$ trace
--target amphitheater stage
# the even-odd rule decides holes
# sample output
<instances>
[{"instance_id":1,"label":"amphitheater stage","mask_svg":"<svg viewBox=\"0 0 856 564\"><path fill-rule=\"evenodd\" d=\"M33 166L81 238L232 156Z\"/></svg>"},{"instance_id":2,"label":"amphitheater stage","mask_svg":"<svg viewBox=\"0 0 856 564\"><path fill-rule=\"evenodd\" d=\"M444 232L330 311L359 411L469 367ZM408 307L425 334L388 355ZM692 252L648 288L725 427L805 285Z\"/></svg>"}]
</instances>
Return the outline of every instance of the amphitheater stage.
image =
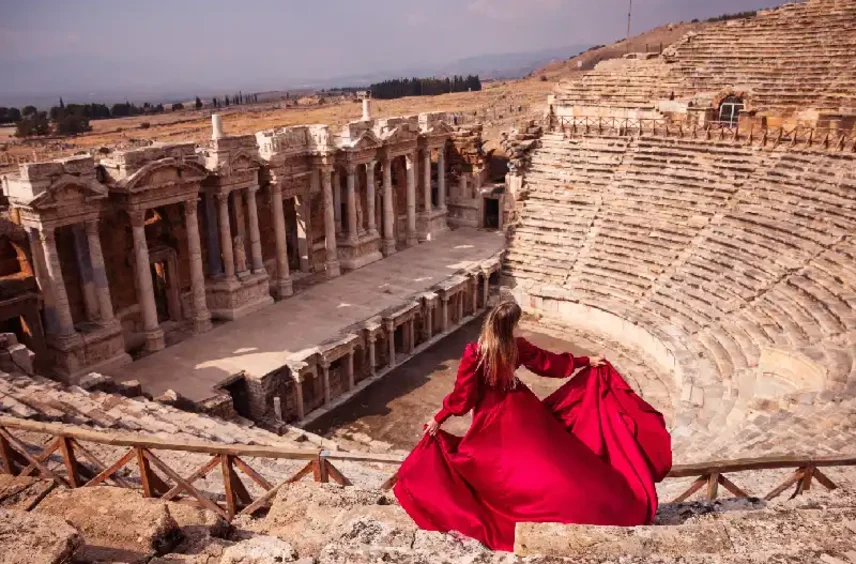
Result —
<instances>
[{"instance_id":1,"label":"amphitheater stage","mask_svg":"<svg viewBox=\"0 0 856 564\"><path fill-rule=\"evenodd\" d=\"M110 374L118 381L138 380L145 392L157 396L171 389L190 401L198 402L212 397L217 386L241 373L259 377L279 370L292 358L338 335L349 326L368 319L450 278L460 271L497 255L505 246L505 233L463 228L442 234L436 240L405 249L381 261L315 286L244 318L221 325L205 334L197 336L137 361Z\"/></svg>"}]
</instances>

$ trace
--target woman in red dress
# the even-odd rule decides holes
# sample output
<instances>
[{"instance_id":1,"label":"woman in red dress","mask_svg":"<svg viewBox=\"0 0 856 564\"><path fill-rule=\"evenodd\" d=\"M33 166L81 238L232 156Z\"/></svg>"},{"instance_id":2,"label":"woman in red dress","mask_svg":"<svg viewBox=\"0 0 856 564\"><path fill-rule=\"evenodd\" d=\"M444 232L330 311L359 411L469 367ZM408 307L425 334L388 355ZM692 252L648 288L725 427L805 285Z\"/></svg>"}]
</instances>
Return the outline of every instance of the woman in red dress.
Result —
<instances>
[{"instance_id":1,"label":"woman in red dress","mask_svg":"<svg viewBox=\"0 0 856 564\"><path fill-rule=\"evenodd\" d=\"M426 435L402 465L394 491L402 506L422 529L445 532L456 531L476 539L495 550L513 551L515 523L521 522L549 522L628 526L651 523L658 507L654 484L664 478L671 466L671 443L662 415L636 395L615 370L600 357L576 357L544 351L513 334L522 312L517 304L505 301L488 313L478 343L470 343L465 349L453 391L444 400L442 409L426 426ZM521 365L543 377L567 378L582 367L579 373L543 402L515 377L515 370ZM462 415L474 410L472 426L462 439L439 429L447 417Z\"/></svg>"}]
</instances>

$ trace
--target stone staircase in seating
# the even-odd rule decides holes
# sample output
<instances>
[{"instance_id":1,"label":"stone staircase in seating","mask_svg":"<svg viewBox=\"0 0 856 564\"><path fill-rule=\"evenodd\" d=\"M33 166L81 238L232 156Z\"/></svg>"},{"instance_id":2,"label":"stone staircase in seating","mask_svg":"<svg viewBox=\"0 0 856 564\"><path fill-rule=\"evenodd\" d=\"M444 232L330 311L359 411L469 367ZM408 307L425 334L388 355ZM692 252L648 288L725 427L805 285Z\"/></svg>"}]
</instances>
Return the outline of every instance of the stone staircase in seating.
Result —
<instances>
[{"instance_id":1,"label":"stone staircase in seating","mask_svg":"<svg viewBox=\"0 0 856 564\"><path fill-rule=\"evenodd\" d=\"M689 99L699 93L717 94L735 88L750 95L751 109L761 111L796 112L805 108L853 114L856 108L856 3L851 0L812 0L760 11L756 17L729 21L709 26L697 33L691 33L664 51L663 56L652 59L625 59L605 61L581 78L562 83L557 92L557 104L567 106L603 106L616 108L653 109L656 101L672 97Z\"/></svg>"},{"instance_id":2,"label":"stone staircase in seating","mask_svg":"<svg viewBox=\"0 0 856 564\"><path fill-rule=\"evenodd\" d=\"M513 227L503 273L528 309L594 335L601 329L608 341L634 345L655 359L660 380L675 381L674 412L677 461L684 462L771 453L848 452L854 448L838 432L854 432L852 413L856 384L856 156L848 152L744 146L727 142L641 136L636 138L572 137L548 132L530 156L518 224Z\"/></svg>"}]
</instances>

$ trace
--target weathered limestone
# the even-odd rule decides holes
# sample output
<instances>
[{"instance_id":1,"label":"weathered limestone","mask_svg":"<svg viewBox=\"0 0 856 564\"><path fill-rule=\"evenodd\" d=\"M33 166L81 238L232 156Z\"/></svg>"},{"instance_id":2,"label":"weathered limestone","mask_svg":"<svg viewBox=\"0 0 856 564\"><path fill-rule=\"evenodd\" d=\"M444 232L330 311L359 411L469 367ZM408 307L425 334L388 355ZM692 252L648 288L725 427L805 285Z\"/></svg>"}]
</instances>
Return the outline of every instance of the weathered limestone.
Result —
<instances>
[{"instance_id":1,"label":"weathered limestone","mask_svg":"<svg viewBox=\"0 0 856 564\"><path fill-rule=\"evenodd\" d=\"M143 326L146 336L146 350L151 353L165 348L164 334L159 325L153 290L153 283L151 274L148 247L144 230L145 212L138 211L129 213L131 223L135 254L135 268L137 279L137 289L138 299L142 310Z\"/></svg>"},{"instance_id":2,"label":"weathered limestone","mask_svg":"<svg viewBox=\"0 0 856 564\"><path fill-rule=\"evenodd\" d=\"M406 155L407 179L406 199L407 219L407 244L412 246L418 243L416 223L416 170L415 172L416 159L415 155Z\"/></svg>"},{"instance_id":3,"label":"weathered limestone","mask_svg":"<svg viewBox=\"0 0 856 564\"><path fill-rule=\"evenodd\" d=\"M195 333L202 333L212 329L211 315L207 307L204 275L197 214L197 201L187 200L184 204L185 223L188 235L188 244L191 279L191 293L194 312L193 317L193 329Z\"/></svg>"},{"instance_id":4,"label":"weathered limestone","mask_svg":"<svg viewBox=\"0 0 856 564\"><path fill-rule=\"evenodd\" d=\"M292 284L287 257L287 247L285 229L285 223L282 205L282 191L279 184L273 184L271 187L271 205L276 243L276 252L277 284L278 298L283 299L293 294Z\"/></svg>"},{"instance_id":5,"label":"weathered limestone","mask_svg":"<svg viewBox=\"0 0 856 564\"><path fill-rule=\"evenodd\" d=\"M375 176L377 161L373 160L366 164L366 176L367 180L366 195L367 207L366 212L368 220L367 224L367 228L370 236L377 237L376 215L375 204L376 200L375 187Z\"/></svg>"},{"instance_id":6,"label":"weathered limestone","mask_svg":"<svg viewBox=\"0 0 856 564\"><path fill-rule=\"evenodd\" d=\"M391 160L387 157L383 163L383 252L385 256L390 256L396 252L396 244L394 232L395 218L393 203Z\"/></svg>"},{"instance_id":7,"label":"weathered limestone","mask_svg":"<svg viewBox=\"0 0 856 564\"><path fill-rule=\"evenodd\" d=\"M0 561L4 564L63 564L70 561L83 543L80 533L62 518L19 511L0 509Z\"/></svg>"},{"instance_id":8,"label":"weathered limestone","mask_svg":"<svg viewBox=\"0 0 856 564\"><path fill-rule=\"evenodd\" d=\"M333 191L331 181L332 169L322 169L322 184L325 212L326 266L327 278L333 278L338 277L340 273L336 240L336 225L333 207Z\"/></svg>"}]
</instances>

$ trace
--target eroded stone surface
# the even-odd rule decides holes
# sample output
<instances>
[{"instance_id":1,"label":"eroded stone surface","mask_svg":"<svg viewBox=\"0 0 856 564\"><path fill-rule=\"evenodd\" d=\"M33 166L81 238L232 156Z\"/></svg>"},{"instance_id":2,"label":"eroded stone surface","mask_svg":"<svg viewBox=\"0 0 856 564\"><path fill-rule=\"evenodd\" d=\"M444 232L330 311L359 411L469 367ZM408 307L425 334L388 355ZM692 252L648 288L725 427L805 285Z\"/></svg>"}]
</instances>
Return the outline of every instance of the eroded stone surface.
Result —
<instances>
[{"instance_id":1,"label":"eroded stone surface","mask_svg":"<svg viewBox=\"0 0 856 564\"><path fill-rule=\"evenodd\" d=\"M95 561L144 562L153 556L170 552L182 538L181 531L170 513L168 503L159 500L142 498L137 491L108 487L53 491L38 507L35 513L63 518L82 533L85 544L79 551L78 558Z\"/></svg>"},{"instance_id":2,"label":"eroded stone surface","mask_svg":"<svg viewBox=\"0 0 856 564\"><path fill-rule=\"evenodd\" d=\"M84 542L78 531L62 518L12 510L0 509L0 564L64 564L71 561L71 557Z\"/></svg>"}]
</instances>

